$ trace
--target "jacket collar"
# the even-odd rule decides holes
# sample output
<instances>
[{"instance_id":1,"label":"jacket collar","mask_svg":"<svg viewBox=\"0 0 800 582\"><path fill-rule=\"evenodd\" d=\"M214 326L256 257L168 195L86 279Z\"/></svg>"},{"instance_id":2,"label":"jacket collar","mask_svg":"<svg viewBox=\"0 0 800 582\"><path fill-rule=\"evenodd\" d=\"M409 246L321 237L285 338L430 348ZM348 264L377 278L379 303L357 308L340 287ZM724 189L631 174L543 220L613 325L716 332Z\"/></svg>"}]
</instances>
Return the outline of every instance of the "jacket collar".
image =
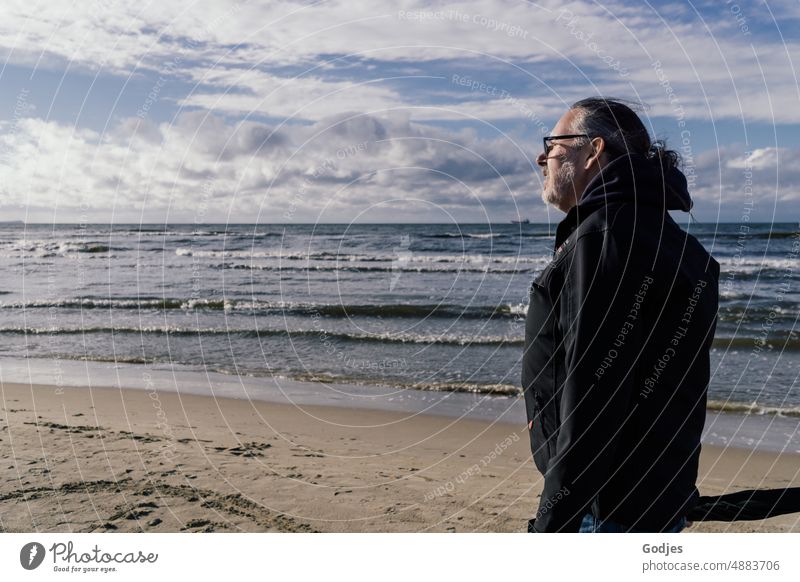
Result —
<instances>
[{"instance_id":1,"label":"jacket collar","mask_svg":"<svg viewBox=\"0 0 800 582\"><path fill-rule=\"evenodd\" d=\"M673 168L664 173L659 165L639 154L626 154L612 160L591 180L582 194L577 205L571 209L557 227L554 253L556 257L571 233L592 213L612 203L631 202L661 208L665 212L669 210L689 211L693 204L688 190L686 177L679 169Z\"/></svg>"}]
</instances>

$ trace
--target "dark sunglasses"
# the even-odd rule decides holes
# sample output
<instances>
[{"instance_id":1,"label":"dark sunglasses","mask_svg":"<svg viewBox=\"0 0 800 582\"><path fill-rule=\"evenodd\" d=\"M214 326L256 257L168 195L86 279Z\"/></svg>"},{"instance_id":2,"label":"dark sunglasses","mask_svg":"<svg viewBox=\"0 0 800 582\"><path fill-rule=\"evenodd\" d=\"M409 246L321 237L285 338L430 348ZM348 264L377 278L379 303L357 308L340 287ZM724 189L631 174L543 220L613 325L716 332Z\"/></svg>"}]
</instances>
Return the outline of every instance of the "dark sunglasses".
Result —
<instances>
[{"instance_id":1,"label":"dark sunglasses","mask_svg":"<svg viewBox=\"0 0 800 582\"><path fill-rule=\"evenodd\" d=\"M566 134L568 135L546 136L543 137L543 145L545 158L549 155L549 153L553 146L550 142L555 140L577 138L590 138L589 134Z\"/></svg>"}]
</instances>

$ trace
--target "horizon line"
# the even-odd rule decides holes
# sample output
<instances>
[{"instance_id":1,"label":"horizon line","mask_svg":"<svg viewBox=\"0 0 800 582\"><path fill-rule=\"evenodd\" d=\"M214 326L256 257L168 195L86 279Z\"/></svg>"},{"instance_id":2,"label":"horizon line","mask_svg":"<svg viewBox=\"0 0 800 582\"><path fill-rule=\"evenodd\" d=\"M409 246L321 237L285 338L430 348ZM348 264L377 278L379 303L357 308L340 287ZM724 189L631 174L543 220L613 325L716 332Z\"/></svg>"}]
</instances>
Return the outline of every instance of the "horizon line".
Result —
<instances>
[{"instance_id":1,"label":"horizon line","mask_svg":"<svg viewBox=\"0 0 800 582\"><path fill-rule=\"evenodd\" d=\"M139 225L156 226L177 225L186 226L190 225L201 226L221 225L226 226L299 226L332 225L352 226L365 225L493 225L518 226L547 226L556 225L561 221L545 222L535 222L519 223L510 221L490 222L362 222L293 222L289 223L273 222L168 222L95 222L74 221L56 222L27 222L20 220L0 221L0 226L54 225ZM720 225L737 224L742 224L741 221L697 221L693 224L716 224ZM748 221L749 224L796 224L796 221L777 222L765 221Z\"/></svg>"}]
</instances>

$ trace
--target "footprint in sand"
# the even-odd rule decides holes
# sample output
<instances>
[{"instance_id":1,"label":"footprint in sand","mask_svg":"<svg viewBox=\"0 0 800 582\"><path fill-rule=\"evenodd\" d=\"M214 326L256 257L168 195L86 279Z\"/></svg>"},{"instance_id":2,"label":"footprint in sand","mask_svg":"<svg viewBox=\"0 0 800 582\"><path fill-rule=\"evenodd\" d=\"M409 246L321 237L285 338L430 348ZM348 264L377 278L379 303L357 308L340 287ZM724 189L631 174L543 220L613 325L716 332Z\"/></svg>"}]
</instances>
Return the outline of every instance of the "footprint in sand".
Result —
<instances>
[{"instance_id":1,"label":"footprint in sand","mask_svg":"<svg viewBox=\"0 0 800 582\"><path fill-rule=\"evenodd\" d=\"M236 456L247 457L259 457L263 456L262 451L272 447L272 444L267 443L248 442L236 447L232 447L225 450L229 453Z\"/></svg>"}]
</instances>

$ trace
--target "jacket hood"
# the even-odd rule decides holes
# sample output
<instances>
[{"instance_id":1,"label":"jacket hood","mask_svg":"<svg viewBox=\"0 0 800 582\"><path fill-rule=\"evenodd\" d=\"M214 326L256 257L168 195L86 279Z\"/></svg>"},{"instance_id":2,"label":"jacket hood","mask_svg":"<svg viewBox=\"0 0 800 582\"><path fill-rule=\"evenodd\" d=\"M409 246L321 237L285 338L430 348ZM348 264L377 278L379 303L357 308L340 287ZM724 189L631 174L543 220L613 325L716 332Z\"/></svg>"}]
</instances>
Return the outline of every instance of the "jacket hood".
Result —
<instances>
[{"instance_id":1,"label":"jacket hood","mask_svg":"<svg viewBox=\"0 0 800 582\"><path fill-rule=\"evenodd\" d=\"M687 212L692 208L693 202L688 191L687 178L678 168L671 168L663 172L658 164L639 154L621 155L611 161L588 184L579 201L580 208L620 201L633 201L637 203L660 207L666 210L679 210Z\"/></svg>"}]
</instances>

